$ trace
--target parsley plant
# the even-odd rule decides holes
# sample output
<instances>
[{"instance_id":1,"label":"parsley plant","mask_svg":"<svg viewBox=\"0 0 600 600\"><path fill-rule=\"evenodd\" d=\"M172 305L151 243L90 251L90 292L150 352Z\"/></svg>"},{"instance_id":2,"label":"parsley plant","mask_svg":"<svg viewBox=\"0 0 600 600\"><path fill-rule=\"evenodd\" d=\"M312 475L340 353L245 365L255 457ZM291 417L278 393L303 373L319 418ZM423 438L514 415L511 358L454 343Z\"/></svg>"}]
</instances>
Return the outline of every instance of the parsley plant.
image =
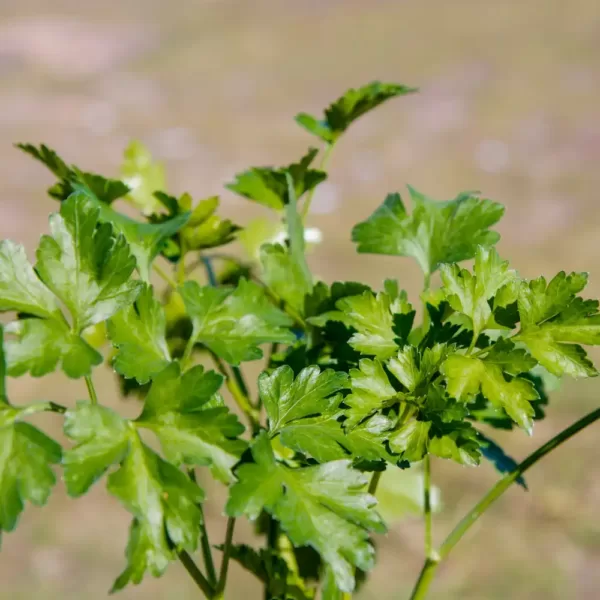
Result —
<instances>
[{"instance_id":1,"label":"parsley plant","mask_svg":"<svg viewBox=\"0 0 600 600\"><path fill-rule=\"evenodd\" d=\"M164 171L139 142L128 146L120 178L112 180L69 165L47 146L19 145L58 178L48 194L60 202L31 262L22 246L9 240L0 242L0 310L13 316L0 334L0 531L13 531L27 502L43 506L52 492L59 471L70 496L84 496L93 485L104 485L132 516L125 567L112 586L114 592L149 575L161 576L173 561L180 560L198 586L200 597L223 599L231 559L259 578L267 600L347 600L375 566L375 541L387 528L376 497L387 498L388 506L410 505L424 517L425 563L411 598L424 599L437 567L476 520L513 482L525 487L524 472L561 443L600 417L598 409L560 433L519 465L480 429L482 425L531 432L549 402L544 383L548 376L592 377L598 374L582 346L600 344L599 302L582 298L588 275L561 272L550 279L525 280L496 253L496 225L505 210L500 204L467 192L443 203L409 187L410 209L398 192L389 195L378 210L351 231L358 252L413 257L424 272L424 287L418 312L395 280L386 280L379 291L357 282L317 282L305 259L305 225L314 191L326 178L325 166L341 136L355 120L384 102L415 91L407 86L375 83L345 93L318 117L300 113L296 119L323 147L310 149L299 161L280 168L254 167L236 176L227 189L266 208L271 216L242 227L219 215L217 196L195 201L188 193L175 198L166 191ZM436 506L430 466L440 458L473 467L488 459L504 475L437 549L433 544L432 513ZM5 378L29 374L38 378L60 369L71 379L85 379L90 397L69 408L50 401L25 406L9 402ZM209 541L202 512L206 495L195 475L200 470L228 488L226 537L221 545ZM143 402L136 419L123 418L94 387L93 371L105 361L115 370L124 395L136 394ZM47 410L61 417L68 442L65 448L27 421L31 415ZM235 522L250 518L260 539L255 547L235 543ZM248 361L264 361L254 394L241 368ZM220 249L239 238L249 255L243 260ZM126 202L139 211L137 220L118 210ZM383 472L401 474L400 484L386 483ZM153 272L165 282L156 289L150 281ZM471 269L457 264L473 259Z\"/></svg>"}]
</instances>

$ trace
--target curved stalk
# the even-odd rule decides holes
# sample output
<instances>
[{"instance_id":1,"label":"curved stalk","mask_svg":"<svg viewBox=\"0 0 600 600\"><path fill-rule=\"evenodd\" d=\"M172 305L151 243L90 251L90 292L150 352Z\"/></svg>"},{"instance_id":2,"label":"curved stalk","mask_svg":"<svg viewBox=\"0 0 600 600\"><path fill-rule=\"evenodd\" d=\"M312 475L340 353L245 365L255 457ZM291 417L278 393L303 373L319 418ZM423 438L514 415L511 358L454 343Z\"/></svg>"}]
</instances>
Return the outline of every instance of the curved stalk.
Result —
<instances>
[{"instance_id":1,"label":"curved stalk","mask_svg":"<svg viewBox=\"0 0 600 600\"><path fill-rule=\"evenodd\" d=\"M88 392L90 399L92 405L98 405L98 399L97 395L92 379L91 375L85 377L85 381Z\"/></svg>"},{"instance_id":2,"label":"curved stalk","mask_svg":"<svg viewBox=\"0 0 600 600\"><path fill-rule=\"evenodd\" d=\"M465 516L448 536L437 552L428 557L423 566L418 580L410 598L414 600L423 600L427 594L440 562L445 559L465 534L477 521L490 506L520 477L530 468L540 460L563 443L588 426L600 419L600 408L586 415L558 434L531 454L512 471L500 480Z\"/></svg>"},{"instance_id":3,"label":"curved stalk","mask_svg":"<svg viewBox=\"0 0 600 600\"><path fill-rule=\"evenodd\" d=\"M228 519L227 525L226 536L223 553L223 557L221 565L220 573L214 600L222 600L224 597L224 592L226 584L231 551L234 529L236 520L233 516Z\"/></svg>"},{"instance_id":4,"label":"curved stalk","mask_svg":"<svg viewBox=\"0 0 600 600\"><path fill-rule=\"evenodd\" d=\"M425 532L425 555L427 558L431 558L433 551L432 520L431 497L431 459L429 454L427 454L424 459L424 485L423 492L424 510Z\"/></svg>"},{"instance_id":5,"label":"curved stalk","mask_svg":"<svg viewBox=\"0 0 600 600\"><path fill-rule=\"evenodd\" d=\"M215 593L212 587L204 576L188 553L184 551L178 552L178 557L188 573L194 581L198 587L203 593L205 597L211 600L215 598Z\"/></svg>"}]
</instances>

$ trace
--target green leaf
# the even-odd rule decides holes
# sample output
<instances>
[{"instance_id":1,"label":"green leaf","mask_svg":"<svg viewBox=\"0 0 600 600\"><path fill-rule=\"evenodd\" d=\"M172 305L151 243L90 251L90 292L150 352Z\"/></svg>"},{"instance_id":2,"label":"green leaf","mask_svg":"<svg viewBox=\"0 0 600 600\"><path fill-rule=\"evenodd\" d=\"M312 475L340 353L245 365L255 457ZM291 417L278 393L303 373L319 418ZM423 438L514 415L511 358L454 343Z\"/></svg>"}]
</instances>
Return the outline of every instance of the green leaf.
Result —
<instances>
[{"instance_id":1,"label":"green leaf","mask_svg":"<svg viewBox=\"0 0 600 600\"><path fill-rule=\"evenodd\" d=\"M131 434L130 439L130 450L118 471L111 474L108 479L108 489L134 516L127 551L128 566L113 584L113 592L123 589L128 583L138 584L146 571L157 577L163 574L169 562L175 558L177 551L186 550L192 552L197 548L202 515L199 505L204 499L204 492L182 472L144 445L137 434Z\"/></svg>"},{"instance_id":2,"label":"green leaf","mask_svg":"<svg viewBox=\"0 0 600 600\"><path fill-rule=\"evenodd\" d=\"M265 167L256 167L236 175L235 181L226 185L226 188L246 198L278 211L282 210L290 201L289 189L285 173L289 173L293 181L293 189L295 193L295 198L298 199L326 179L327 175L322 171L309 168L318 153L317 149L311 148L300 161L281 168Z\"/></svg>"},{"instance_id":3,"label":"green leaf","mask_svg":"<svg viewBox=\"0 0 600 600\"><path fill-rule=\"evenodd\" d=\"M42 283L28 260L23 246L8 240L3 240L0 244L0 312L7 311L21 312L45 318L53 318L61 312L54 296Z\"/></svg>"},{"instance_id":4,"label":"green leaf","mask_svg":"<svg viewBox=\"0 0 600 600\"><path fill-rule=\"evenodd\" d=\"M83 188L103 203L110 204L117 199L123 197L130 191L128 186L119 180L109 179L97 174L82 171L74 167L69 167L58 155L55 151L42 144L39 148L30 144L16 144L17 147L45 165L60 181L47 190L49 195L61 201L65 200L77 189Z\"/></svg>"},{"instance_id":5,"label":"green leaf","mask_svg":"<svg viewBox=\"0 0 600 600\"><path fill-rule=\"evenodd\" d=\"M166 181L163 165L154 161L148 149L140 141L132 141L127 147L124 154L124 161L121 168L121 173L130 190L128 199L142 211L145 216L160 212L162 205L153 193L165 189Z\"/></svg>"},{"instance_id":6,"label":"green leaf","mask_svg":"<svg viewBox=\"0 0 600 600\"><path fill-rule=\"evenodd\" d=\"M219 197L216 196L200 201L193 210L189 222L182 230L181 236L185 243L186 248L190 250L200 250L222 246L234 240L236 232L241 229L229 219L223 219L217 215L215 213L219 205Z\"/></svg>"},{"instance_id":7,"label":"green leaf","mask_svg":"<svg viewBox=\"0 0 600 600\"><path fill-rule=\"evenodd\" d=\"M27 318L9 323L6 327L6 333L13 337L6 340L5 346L9 375L17 377L29 372L33 377L40 377L52 372L60 365L63 371L71 378L79 378L90 374L93 367L102 363L102 356L80 336L71 332L66 324L61 321L48 319Z\"/></svg>"},{"instance_id":8,"label":"green leaf","mask_svg":"<svg viewBox=\"0 0 600 600\"><path fill-rule=\"evenodd\" d=\"M86 493L89 489L109 468L123 460L129 449L129 442L132 431L127 422L110 408L79 401L75 409L66 411L64 425L64 434L77 444L63 453L64 478L69 496L78 497Z\"/></svg>"},{"instance_id":9,"label":"green leaf","mask_svg":"<svg viewBox=\"0 0 600 600\"><path fill-rule=\"evenodd\" d=\"M180 289L187 311L193 322L193 336L195 341L203 344L222 358L231 364L238 365L241 361L255 360L262 357L262 351L258 346L267 342L292 343L296 337L287 329L292 324L292 320L270 302L262 288L254 283L241 279L237 288L232 292L226 289L208 286L202 287L195 282L188 282Z\"/></svg>"},{"instance_id":10,"label":"green leaf","mask_svg":"<svg viewBox=\"0 0 600 600\"><path fill-rule=\"evenodd\" d=\"M255 438L252 448L254 463L242 465L237 471L239 482L232 487L226 510L231 517L245 515L255 520L264 509L276 518L295 546L312 546L332 569L339 590L351 592L354 587L354 566L366 571L373 567L374 551L368 540L370 531L385 532L385 526L373 508L376 502L374 498L363 491L368 480L360 473L351 469L349 461L336 461L318 466L292 469L276 461L268 439L264 433Z\"/></svg>"},{"instance_id":11,"label":"green leaf","mask_svg":"<svg viewBox=\"0 0 600 600\"><path fill-rule=\"evenodd\" d=\"M352 238L358 245L359 252L413 257L427 276L432 273L445 263L451 263L469 259L475 256L478 246L491 247L499 240L499 234L488 229L500 220L504 210L503 206L467 193L460 194L453 201L437 202L428 198L413 188L408 187L415 208L409 216L399 194L389 194L383 205L375 211L371 217L353 228Z\"/></svg>"},{"instance_id":12,"label":"green leaf","mask_svg":"<svg viewBox=\"0 0 600 600\"><path fill-rule=\"evenodd\" d=\"M376 295L369 291L365 291L362 295L342 298L335 304L338 310L326 313L316 318L310 319L309 323L320 326L329 320L339 321L356 330L349 341L351 347L363 354L374 356L379 359L384 360L390 357L399 349L396 342L397 336L394 330L394 320L391 310L391 304L389 296L383 292Z\"/></svg>"},{"instance_id":13,"label":"green leaf","mask_svg":"<svg viewBox=\"0 0 600 600\"><path fill-rule=\"evenodd\" d=\"M450 305L453 309L469 318L471 323L475 338L485 329L492 316L492 312L489 301L499 290L514 283L517 278L515 271L508 269L508 262L501 260L495 249L491 249L480 246L476 252L473 274L464 269L460 269L456 264L441 266L441 277L444 285L443 289Z\"/></svg>"},{"instance_id":14,"label":"green leaf","mask_svg":"<svg viewBox=\"0 0 600 600\"><path fill-rule=\"evenodd\" d=\"M288 233L288 246L284 247L280 245L264 245L261 250L261 261L263 269L263 279L271 290L281 299L301 314L304 314L305 297L311 293L313 289L312 276L306 260L305 252L304 227L300 216L297 210L297 198L292 188L292 181L291 174L287 173L288 193L288 203L286 207L286 213Z\"/></svg>"},{"instance_id":15,"label":"green leaf","mask_svg":"<svg viewBox=\"0 0 600 600\"><path fill-rule=\"evenodd\" d=\"M449 348L443 344L436 344L431 348L425 348L421 354L417 348L410 346L406 346L399 351L398 354L390 359L387 364L390 371L406 389L409 393L418 396L424 396L427 390L426 386L439 369L440 364L448 354Z\"/></svg>"},{"instance_id":16,"label":"green leaf","mask_svg":"<svg viewBox=\"0 0 600 600\"><path fill-rule=\"evenodd\" d=\"M401 455L402 459L411 462L416 462L421 460L427 454L427 450L429 443L429 434L432 423L428 421L420 421L413 419L401 426L389 436L389 444L392 451Z\"/></svg>"},{"instance_id":17,"label":"green leaf","mask_svg":"<svg viewBox=\"0 0 600 600\"><path fill-rule=\"evenodd\" d=\"M587 282L587 275L583 273L572 273L568 275L561 271L548 284L543 276L520 287L518 304L521 321L521 331L515 339L524 344L536 360L553 375L561 376L566 374L575 377L595 377L598 373L585 351L579 344L600 345L600 318L597 301L581 299L575 295L584 288Z\"/></svg>"},{"instance_id":18,"label":"green leaf","mask_svg":"<svg viewBox=\"0 0 600 600\"><path fill-rule=\"evenodd\" d=\"M3 341L3 328L0 323L0 531L13 531L26 501L36 505L45 504L56 481L51 465L60 462L62 450L59 444L34 427L20 420L28 415L48 409L48 404L42 403L18 407L12 406L9 402L6 391L6 366Z\"/></svg>"},{"instance_id":19,"label":"green leaf","mask_svg":"<svg viewBox=\"0 0 600 600\"><path fill-rule=\"evenodd\" d=\"M340 403L339 392L348 386L348 377L345 373L337 372L329 369L321 372L318 366L312 366L302 370L300 374L295 378L292 370L289 366L282 366L270 374L264 373L259 377L259 392L267 412L270 432L274 434L292 421L316 414L327 412L330 408Z\"/></svg>"},{"instance_id":20,"label":"green leaf","mask_svg":"<svg viewBox=\"0 0 600 600\"><path fill-rule=\"evenodd\" d=\"M357 89L350 89L325 110L324 120L320 120L312 115L301 113L296 116L296 121L311 133L328 143L334 143L353 121L391 98L416 92L417 89L398 84L382 83L375 81Z\"/></svg>"},{"instance_id":21,"label":"green leaf","mask_svg":"<svg viewBox=\"0 0 600 600\"><path fill-rule=\"evenodd\" d=\"M158 436L167 458L175 464L189 464L201 466L209 466L214 477L225 483L235 481L231 469L237 463L247 446L245 442L237 437L244 432L244 428L233 413L224 405L216 406L211 402L221 385L224 377L212 371L206 373L201 365L197 365L182 375L179 363L173 363L154 378L149 392L145 400L143 412L136 422L138 426L150 429Z\"/></svg>"},{"instance_id":22,"label":"green leaf","mask_svg":"<svg viewBox=\"0 0 600 600\"><path fill-rule=\"evenodd\" d=\"M60 214L53 214L50 218L51 236L43 235L37 253L38 264L37 268L40 278L68 308L73 318L75 331L79 333L86 327L107 319L124 307L132 303L140 289L141 283L130 279L135 266L135 260L130 253L125 239L121 236L114 236L110 225L104 224L98 227L99 212L84 195L75 195L62 203Z\"/></svg>"},{"instance_id":23,"label":"green leaf","mask_svg":"<svg viewBox=\"0 0 600 600\"><path fill-rule=\"evenodd\" d=\"M450 395L458 400L470 401L480 390L484 396L494 404L505 409L508 415L518 424L530 433L533 425L534 410L530 402L539 398L538 394L531 381L518 377L508 381L504 377L502 370L497 364L489 363L484 359L475 358L456 354L449 357L443 364L441 370L447 382L447 390Z\"/></svg>"},{"instance_id":24,"label":"green leaf","mask_svg":"<svg viewBox=\"0 0 600 600\"><path fill-rule=\"evenodd\" d=\"M113 226L115 231L123 235L136 262L136 267L142 280L149 281L153 261L160 254L168 240L185 227L191 217L189 212L182 213L156 224L139 222L126 216L99 202L92 198L92 202L99 210L98 220L103 223L109 223Z\"/></svg>"},{"instance_id":25,"label":"green leaf","mask_svg":"<svg viewBox=\"0 0 600 600\"><path fill-rule=\"evenodd\" d=\"M154 297L152 286L145 284L133 305L119 312L108 321L108 334L112 344L118 349L113 364L117 372L127 378L134 378L141 384L145 384L155 375L161 371L171 362L171 358L166 338L166 320L163 308L159 301Z\"/></svg>"},{"instance_id":26,"label":"green leaf","mask_svg":"<svg viewBox=\"0 0 600 600\"><path fill-rule=\"evenodd\" d=\"M397 402L397 392L390 383L382 364L379 360L361 359L359 363L359 369L350 369L350 388L352 393L344 399L344 403L350 407L347 413L348 418L346 422L346 427L353 427L377 411Z\"/></svg>"},{"instance_id":27,"label":"green leaf","mask_svg":"<svg viewBox=\"0 0 600 600\"><path fill-rule=\"evenodd\" d=\"M61 446L36 428L27 423L17 422L12 425L0 428L0 531L13 531L26 501L39 506L46 504L56 480L51 465L61 462Z\"/></svg>"}]
</instances>

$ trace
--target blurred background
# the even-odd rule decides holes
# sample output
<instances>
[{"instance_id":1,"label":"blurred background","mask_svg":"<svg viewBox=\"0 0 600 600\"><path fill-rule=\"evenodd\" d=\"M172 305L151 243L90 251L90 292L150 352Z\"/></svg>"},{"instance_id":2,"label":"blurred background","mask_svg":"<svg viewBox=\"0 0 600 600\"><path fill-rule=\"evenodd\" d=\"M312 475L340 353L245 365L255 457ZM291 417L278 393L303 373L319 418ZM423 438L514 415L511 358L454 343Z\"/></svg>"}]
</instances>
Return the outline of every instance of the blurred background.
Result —
<instances>
[{"instance_id":1,"label":"blurred background","mask_svg":"<svg viewBox=\"0 0 600 600\"><path fill-rule=\"evenodd\" d=\"M299 158L314 140L292 121L299 111L317 113L347 89L377 79L420 86L421 94L392 100L352 126L336 149L328 181L316 192L310 224L323 230L325 240L310 256L315 271L323 280L363 279L376 286L389 275L416 295L422 280L411 260L355 254L349 228L369 215L389 191L402 190L407 182L433 197L445 200L464 190L477 190L507 206L499 250L524 276L551 275L562 269L591 271L588 297L600 296L600 192L600 6L596 0L453 0L224 0L169 3L155 0L85 1L0 0L0 175L2 183L0 234L34 247L55 205L44 193L52 179L42 167L11 147L14 142L44 142L83 168L116 177L127 141L140 138L166 166L170 193L191 192L195 199L222 192L224 211L241 223L263 212L223 190L223 184L250 165L286 164ZM441 569L431 600L522 600L597 599L600 595L600 429L593 426L529 473L529 493L515 486L476 526ZM122 566L129 516L98 484L86 500L69 501L60 485L45 509L28 508L16 533L4 536L0 558L0 599L103 599ZM406 519L380 540L380 562L370 582L357 599L406 599L421 565L422 533L419 521ZM518 459L597 404L600 389L595 381L566 383L554 394L547 420L536 425L533 440L521 432L496 437ZM474 470L435 460L434 481L442 490L443 511L434 521L438 540L497 477L489 465ZM56 375L41 380L11 379L9 393L18 401L45 399L68 403L85 396L84 383ZM147 580L119 594L123 600L199 597L183 570L175 563L161 581ZM223 539L224 521L220 514L224 490L211 488L207 511L213 540ZM235 569L227 598L260 598L250 578ZM116 395L113 376L106 370L96 376L103 394ZM134 401L121 404L125 413L136 413ZM239 528L240 540L248 537L250 528ZM58 435L57 419L46 424Z\"/></svg>"}]
</instances>

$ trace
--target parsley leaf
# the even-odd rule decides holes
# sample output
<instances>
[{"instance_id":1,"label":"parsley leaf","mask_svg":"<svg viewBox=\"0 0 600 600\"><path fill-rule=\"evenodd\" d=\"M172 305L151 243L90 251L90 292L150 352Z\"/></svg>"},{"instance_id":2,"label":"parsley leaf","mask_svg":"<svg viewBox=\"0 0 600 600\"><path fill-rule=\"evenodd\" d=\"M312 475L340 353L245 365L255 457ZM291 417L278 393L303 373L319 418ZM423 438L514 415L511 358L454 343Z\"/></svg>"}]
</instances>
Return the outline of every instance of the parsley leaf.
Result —
<instances>
[{"instance_id":1,"label":"parsley leaf","mask_svg":"<svg viewBox=\"0 0 600 600\"><path fill-rule=\"evenodd\" d=\"M444 263L451 263L473 258L479 246L491 247L499 240L499 234L488 229L499 221L504 211L504 206L468 193L459 194L453 201L435 202L409 186L414 208L409 216L399 194L389 194L383 204L366 221L355 226L351 237L358 245L358 252L414 257L426 275L433 273Z\"/></svg>"},{"instance_id":2,"label":"parsley leaf","mask_svg":"<svg viewBox=\"0 0 600 600\"><path fill-rule=\"evenodd\" d=\"M593 300L584 300L575 295L586 286L588 276L584 273L572 273L568 276L562 271L548 283L541 277L521 286L519 294L518 304L521 321L521 331L515 339L524 344L535 359L552 374L559 376L566 374L576 377L588 377L598 375L597 371L580 344L600 345L600 315L598 311L598 302Z\"/></svg>"},{"instance_id":3,"label":"parsley leaf","mask_svg":"<svg viewBox=\"0 0 600 600\"><path fill-rule=\"evenodd\" d=\"M45 505L56 481L51 465L60 462L62 450L59 444L31 425L20 420L27 415L45 410L47 405L40 404L23 407L15 407L10 404L6 395L6 367L2 341L3 331L0 325L0 531L13 531L24 508L24 503L28 501L35 505Z\"/></svg>"},{"instance_id":4,"label":"parsley leaf","mask_svg":"<svg viewBox=\"0 0 600 600\"><path fill-rule=\"evenodd\" d=\"M172 361L166 337L166 319L163 307L155 297L151 286L144 284L134 304L119 312L108 321L108 334L112 343L117 349L113 364L117 372L127 378L134 378L141 384L147 383L153 376L161 371Z\"/></svg>"},{"instance_id":5,"label":"parsley leaf","mask_svg":"<svg viewBox=\"0 0 600 600\"><path fill-rule=\"evenodd\" d=\"M289 366L282 366L271 374L263 373L259 378L259 391L269 419L269 429L271 434L275 434L287 424L295 420L323 412L339 403L340 398L336 394L347 387L348 377L345 373L337 372L330 369L321 372L318 366L312 366L302 370L300 374L295 378L292 370Z\"/></svg>"},{"instance_id":6,"label":"parsley leaf","mask_svg":"<svg viewBox=\"0 0 600 600\"><path fill-rule=\"evenodd\" d=\"M454 354L446 359L442 366L441 370L447 382L447 390L450 395L458 400L468 401L476 396L480 390L487 399L494 404L503 408L511 418L523 428L531 434L533 423L533 418L535 411L530 402L539 398L537 391L531 381L518 377L507 381L500 366L482 359Z\"/></svg>"},{"instance_id":7,"label":"parsley leaf","mask_svg":"<svg viewBox=\"0 0 600 600\"><path fill-rule=\"evenodd\" d=\"M53 294L45 287L36 274L32 266L28 261L24 247L9 240L2 240L0 244L0 311L16 311L44 318L53 318L60 314L58 304Z\"/></svg>"},{"instance_id":8,"label":"parsley leaf","mask_svg":"<svg viewBox=\"0 0 600 600\"><path fill-rule=\"evenodd\" d=\"M320 120L313 116L306 113L300 113L295 118L299 125L329 144L334 143L353 121L391 98L415 92L418 89L398 84L382 83L375 81L357 89L350 89L342 96L329 106L325 111L324 119Z\"/></svg>"},{"instance_id":9,"label":"parsley leaf","mask_svg":"<svg viewBox=\"0 0 600 600\"><path fill-rule=\"evenodd\" d=\"M352 427L377 411L397 401L397 392L391 384L380 360L360 359L358 369L352 368L349 373L351 394L344 399L344 403L348 406L346 426Z\"/></svg>"},{"instance_id":10,"label":"parsley leaf","mask_svg":"<svg viewBox=\"0 0 600 600\"><path fill-rule=\"evenodd\" d=\"M455 310L469 318L476 339L485 328L492 316L492 311L488 301L503 287L511 285L517 278L515 271L508 269L508 261L502 261L495 249L489 249L481 246L476 250L474 270L472 275L468 270L461 269L455 264L441 266L441 277L444 285L443 290L451 307Z\"/></svg>"},{"instance_id":11,"label":"parsley leaf","mask_svg":"<svg viewBox=\"0 0 600 600\"><path fill-rule=\"evenodd\" d=\"M48 189L48 194L56 199L63 201L76 191L76 188L84 188L103 203L110 204L117 199L124 197L130 191L129 187L119 180L109 179L97 174L81 171L75 167L68 166L55 151L42 144L39 148L29 144L16 144L17 147L45 165L60 181Z\"/></svg>"},{"instance_id":12,"label":"parsley leaf","mask_svg":"<svg viewBox=\"0 0 600 600\"><path fill-rule=\"evenodd\" d=\"M312 546L330 567L340 590L351 591L354 587L354 565L365 571L373 567L374 552L369 540L369 531L385 532L385 526L373 508L376 502L374 498L363 491L368 481L362 474L351 469L349 461L340 460L317 466L293 469L277 462L267 436L263 433L256 438L252 447L254 463L241 465L236 472L239 480L231 489L226 511L231 516L245 515L255 520L263 509L273 515L296 546Z\"/></svg>"},{"instance_id":13,"label":"parsley leaf","mask_svg":"<svg viewBox=\"0 0 600 600\"><path fill-rule=\"evenodd\" d=\"M326 173L319 170L311 169L310 166L318 153L318 149L310 148L306 155L302 157L298 163L293 163L285 167L278 168L268 167L255 167L237 175L235 181L226 185L226 188L246 198L272 209L282 211L290 201L290 191L286 177L288 173L292 177L294 197L298 199L326 179Z\"/></svg>"},{"instance_id":14,"label":"parsley leaf","mask_svg":"<svg viewBox=\"0 0 600 600\"><path fill-rule=\"evenodd\" d=\"M123 236L113 236L113 229L109 224L98 225L99 212L84 195L74 195L61 204L60 214L53 214L50 218L51 235L42 236L37 253L37 271L40 278L68 308L73 318L75 331L80 332L87 327L107 319L124 307L132 303L140 289L141 283L130 279L136 263Z\"/></svg>"},{"instance_id":15,"label":"parsley leaf","mask_svg":"<svg viewBox=\"0 0 600 600\"><path fill-rule=\"evenodd\" d=\"M79 378L90 374L92 367L102 364L102 355L98 352L80 336L70 331L68 326L62 321L50 319L25 318L9 323L6 327L6 333L10 335L6 342L6 352L9 375L17 377L29 372L33 377L40 377L54 371L59 365L68 377Z\"/></svg>"},{"instance_id":16,"label":"parsley leaf","mask_svg":"<svg viewBox=\"0 0 600 600\"><path fill-rule=\"evenodd\" d=\"M202 287L195 282L187 282L180 290L188 313L193 323L193 337L195 342L202 343L219 356L231 364L237 365L243 361L255 360L262 357L262 351L258 346L267 342L292 343L295 337L287 328L292 324L292 320L272 304L261 287L242 278L234 291L208 286Z\"/></svg>"},{"instance_id":17,"label":"parsley leaf","mask_svg":"<svg viewBox=\"0 0 600 600\"><path fill-rule=\"evenodd\" d=\"M203 518L199 505L204 499L204 492L181 471L161 458L141 441L138 435L134 434L130 438L130 451L118 470L108 477L108 489L134 516L127 551L128 566L113 584L112 592L122 589L130 582L139 583L147 570L154 576L161 576L171 560L175 558L176 551L183 550L193 551L197 549L199 526Z\"/></svg>"},{"instance_id":18,"label":"parsley leaf","mask_svg":"<svg viewBox=\"0 0 600 600\"><path fill-rule=\"evenodd\" d=\"M201 365L197 365L182 375L179 363L173 363L154 378L149 392L145 400L143 412L135 422L138 426L152 430L160 440L166 457L175 464L192 464L200 466L209 466L214 477L228 484L234 480L231 469L238 461L246 447L246 442L236 438L244 431L244 427L223 403L216 405L212 401L223 381L222 376L212 371L206 373Z\"/></svg>"}]
</instances>

